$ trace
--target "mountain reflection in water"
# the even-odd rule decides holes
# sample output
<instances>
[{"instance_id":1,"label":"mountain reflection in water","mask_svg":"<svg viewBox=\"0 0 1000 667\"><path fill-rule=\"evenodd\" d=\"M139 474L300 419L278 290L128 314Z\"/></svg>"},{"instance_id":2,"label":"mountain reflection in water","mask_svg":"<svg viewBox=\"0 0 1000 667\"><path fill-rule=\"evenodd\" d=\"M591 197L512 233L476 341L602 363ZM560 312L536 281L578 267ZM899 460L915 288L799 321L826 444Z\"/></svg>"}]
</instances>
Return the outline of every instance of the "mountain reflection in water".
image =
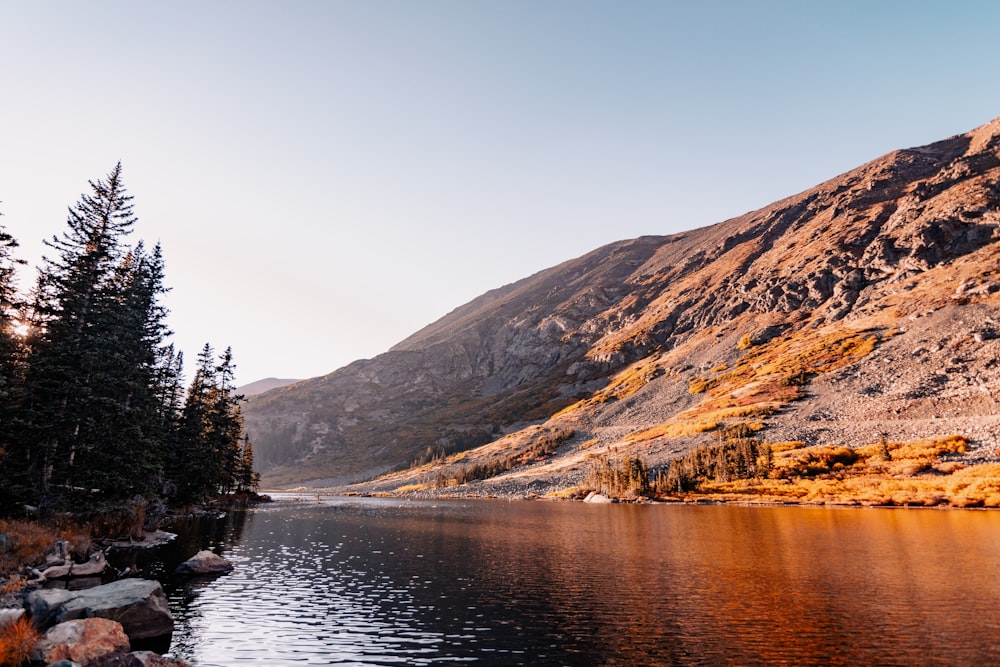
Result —
<instances>
[{"instance_id":1,"label":"mountain reflection in water","mask_svg":"<svg viewBox=\"0 0 1000 667\"><path fill-rule=\"evenodd\" d=\"M370 665L475 663L483 665L959 665L1000 664L1000 512L671 506L585 505L579 503L427 501L338 498L311 502L282 501L221 521L196 524L146 569L164 580L177 625L171 652L198 665ZM173 582L172 565L203 547L216 547L237 566L234 573L212 580Z\"/></svg>"}]
</instances>

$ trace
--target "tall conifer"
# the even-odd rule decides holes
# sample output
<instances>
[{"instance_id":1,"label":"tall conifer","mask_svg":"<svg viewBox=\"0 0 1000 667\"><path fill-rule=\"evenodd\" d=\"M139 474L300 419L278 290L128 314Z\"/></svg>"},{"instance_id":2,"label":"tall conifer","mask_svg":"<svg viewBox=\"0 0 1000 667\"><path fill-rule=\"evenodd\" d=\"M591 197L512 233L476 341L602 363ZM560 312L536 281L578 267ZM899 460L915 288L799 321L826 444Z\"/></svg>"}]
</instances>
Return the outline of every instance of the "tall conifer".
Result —
<instances>
[{"instance_id":1,"label":"tall conifer","mask_svg":"<svg viewBox=\"0 0 1000 667\"><path fill-rule=\"evenodd\" d=\"M156 363L167 332L164 322L166 312L157 300L164 292L162 258L158 247L150 255L141 244L131 249L125 242L135 223L131 197L123 186L120 162L103 180L89 183L90 189L69 212L66 232L46 242L56 255L43 261L33 306L38 333L29 356L24 410L28 423L23 436L39 500L45 510L71 504L91 505L108 500L120 500L151 490L155 482L160 457L153 424L159 411L155 391Z\"/></svg>"},{"instance_id":2,"label":"tall conifer","mask_svg":"<svg viewBox=\"0 0 1000 667\"><path fill-rule=\"evenodd\" d=\"M14 257L13 251L19 244L0 224L0 479L4 480L0 485L0 505L11 505L20 485L11 445L18 419L17 408L19 391L23 369L22 358L23 349L22 332L18 330L21 305L17 293L15 277L16 266L24 262Z\"/></svg>"}]
</instances>

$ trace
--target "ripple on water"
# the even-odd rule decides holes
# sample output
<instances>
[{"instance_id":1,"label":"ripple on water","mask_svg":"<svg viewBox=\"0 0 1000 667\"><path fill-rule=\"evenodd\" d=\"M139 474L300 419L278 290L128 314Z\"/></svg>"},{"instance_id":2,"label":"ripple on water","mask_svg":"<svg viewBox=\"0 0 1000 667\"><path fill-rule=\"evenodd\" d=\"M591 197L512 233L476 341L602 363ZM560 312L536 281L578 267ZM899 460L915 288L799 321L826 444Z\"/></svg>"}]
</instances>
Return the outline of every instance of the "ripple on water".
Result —
<instances>
[{"instance_id":1,"label":"ripple on water","mask_svg":"<svg viewBox=\"0 0 1000 667\"><path fill-rule=\"evenodd\" d=\"M237 565L235 572L211 581L167 585L176 620L173 652L197 665L370 665L466 663L509 665L910 664L986 664L1000 662L1000 558L1000 513L914 512L675 507L587 507L571 504L446 503L441 505L356 501L312 506L280 504L250 514L236 538L218 544Z\"/></svg>"}]
</instances>

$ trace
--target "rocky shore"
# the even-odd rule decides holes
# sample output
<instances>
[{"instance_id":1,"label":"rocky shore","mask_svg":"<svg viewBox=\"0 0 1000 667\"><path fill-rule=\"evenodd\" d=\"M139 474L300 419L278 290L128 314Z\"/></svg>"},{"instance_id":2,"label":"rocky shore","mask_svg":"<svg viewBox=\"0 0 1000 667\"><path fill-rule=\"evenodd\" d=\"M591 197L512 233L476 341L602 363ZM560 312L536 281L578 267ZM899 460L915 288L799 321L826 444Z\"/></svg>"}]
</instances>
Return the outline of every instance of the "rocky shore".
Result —
<instances>
[{"instance_id":1,"label":"rocky shore","mask_svg":"<svg viewBox=\"0 0 1000 667\"><path fill-rule=\"evenodd\" d=\"M161 584L157 581L138 578L125 578L106 583L72 590L68 583L71 578L78 584L89 579L97 581L108 565L103 552L98 551L83 563L76 563L68 555L67 544L57 542L43 570L34 569L34 580L22 591L6 594L0 601L0 633L19 625L41 636L30 650L28 661L32 665L49 665L62 667L187 667L188 663L166 654L174 628L174 621ZM230 572L234 568L229 561L209 551L201 551L177 568L177 576L213 576ZM146 547L164 543L174 536L163 532L142 543ZM41 587L56 579L68 581L65 587Z\"/></svg>"}]
</instances>

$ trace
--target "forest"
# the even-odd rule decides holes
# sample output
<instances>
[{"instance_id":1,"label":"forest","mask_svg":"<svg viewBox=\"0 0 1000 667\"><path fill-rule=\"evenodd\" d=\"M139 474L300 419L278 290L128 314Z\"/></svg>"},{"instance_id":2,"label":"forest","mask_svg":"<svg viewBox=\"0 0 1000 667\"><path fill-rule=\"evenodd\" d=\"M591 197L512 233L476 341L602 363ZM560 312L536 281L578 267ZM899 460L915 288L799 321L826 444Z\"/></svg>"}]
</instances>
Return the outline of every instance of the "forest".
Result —
<instances>
[{"instance_id":1,"label":"forest","mask_svg":"<svg viewBox=\"0 0 1000 667\"><path fill-rule=\"evenodd\" d=\"M142 517L154 511L186 506L225 494L254 492L259 479L253 468L253 447L243 432L241 400L234 387L235 364L230 348L218 355L208 343L200 351L190 385L184 386L182 353L171 344L162 298L166 291L162 248L131 241L137 218L118 163L103 179L93 181L69 211L65 229L45 241L47 250L32 288L23 294L17 287L17 272L26 263L16 257L18 244L0 223L0 516L31 516L43 518L66 515L98 524L114 517Z\"/></svg>"}]
</instances>

